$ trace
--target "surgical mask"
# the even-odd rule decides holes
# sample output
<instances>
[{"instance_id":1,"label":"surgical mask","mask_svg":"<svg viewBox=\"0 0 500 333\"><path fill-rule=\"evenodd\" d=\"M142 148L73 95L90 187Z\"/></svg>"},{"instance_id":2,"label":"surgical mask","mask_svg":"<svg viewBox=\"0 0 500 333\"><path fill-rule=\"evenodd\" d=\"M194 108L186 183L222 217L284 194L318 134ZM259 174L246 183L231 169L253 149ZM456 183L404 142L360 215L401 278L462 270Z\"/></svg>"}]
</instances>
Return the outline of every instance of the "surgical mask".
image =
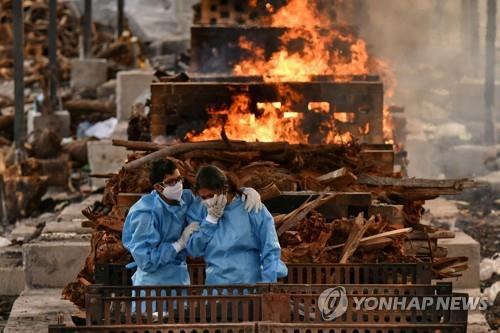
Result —
<instances>
[{"instance_id":1,"label":"surgical mask","mask_svg":"<svg viewBox=\"0 0 500 333\"><path fill-rule=\"evenodd\" d=\"M175 184L176 185L170 186L165 186L162 192L163 196L168 199L170 200L181 201L182 194L183 190L183 185L181 181L180 181Z\"/></svg>"}]
</instances>

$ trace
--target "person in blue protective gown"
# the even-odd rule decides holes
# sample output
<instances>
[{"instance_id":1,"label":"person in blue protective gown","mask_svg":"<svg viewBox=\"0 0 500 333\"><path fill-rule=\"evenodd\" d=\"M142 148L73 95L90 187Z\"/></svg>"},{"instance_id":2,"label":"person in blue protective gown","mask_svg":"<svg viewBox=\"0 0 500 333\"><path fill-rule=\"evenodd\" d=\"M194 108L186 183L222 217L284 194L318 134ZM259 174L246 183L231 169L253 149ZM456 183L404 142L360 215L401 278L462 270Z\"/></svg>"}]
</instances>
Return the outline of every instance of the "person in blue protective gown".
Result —
<instances>
[{"instance_id":1,"label":"person in blue protective gown","mask_svg":"<svg viewBox=\"0 0 500 333\"><path fill-rule=\"evenodd\" d=\"M167 159L163 159L153 162L150 174L150 181L154 186L154 190L140 199L137 203L132 206L127 215L122 234L123 245L132 255L134 262L128 265L129 268L136 266L137 270L132 278L133 286L150 285L189 285L190 281L187 267L185 246L190 235L200 227L197 223L188 223L198 218L197 201L190 190L183 188L183 179L174 162ZM246 209L258 211L262 205L259 194L254 189L246 188L242 190L244 194ZM192 210L189 209L194 202L195 206ZM188 216L192 213L197 215Z\"/></svg>"},{"instance_id":2,"label":"person in blue protective gown","mask_svg":"<svg viewBox=\"0 0 500 333\"><path fill-rule=\"evenodd\" d=\"M278 279L287 275L287 268L280 258L281 250L272 215L265 207L258 212L249 212L245 209L241 194L231 183L220 169L214 166L204 166L198 171L194 190L199 199L193 202L190 209L190 217L200 215L196 222L200 222L200 227L190 235L186 248L188 254L194 257L203 257L206 265L206 285L237 284L276 283Z\"/></svg>"},{"instance_id":3,"label":"person in blue protective gown","mask_svg":"<svg viewBox=\"0 0 500 333\"><path fill-rule=\"evenodd\" d=\"M156 187L152 192L144 196L132 206L127 215L122 234L122 240L125 248L129 250L134 260L129 266L137 266L137 270L132 278L133 285L186 285L190 283L186 260L186 254L183 250L190 234L199 227L196 223L186 225L186 213L194 198L190 190L183 190L182 178L176 166L171 160L164 159L153 162L150 174L150 182Z\"/></svg>"}]
</instances>

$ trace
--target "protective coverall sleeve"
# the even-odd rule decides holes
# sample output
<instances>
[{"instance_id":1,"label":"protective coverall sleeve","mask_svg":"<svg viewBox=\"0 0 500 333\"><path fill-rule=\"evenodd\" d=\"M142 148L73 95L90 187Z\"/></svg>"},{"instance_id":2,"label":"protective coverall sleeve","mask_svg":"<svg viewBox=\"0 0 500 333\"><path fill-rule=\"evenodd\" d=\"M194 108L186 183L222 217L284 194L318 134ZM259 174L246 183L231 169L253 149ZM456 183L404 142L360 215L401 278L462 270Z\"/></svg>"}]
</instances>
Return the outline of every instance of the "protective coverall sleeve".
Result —
<instances>
[{"instance_id":1,"label":"protective coverall sleeve","mask_svg":"<svg viewBox=\"0 0 500 333\"><path fill-rule=\"evenodd\" d=\"M122 240L125 248L129 250L133 257L137 265L142 271L150 273L155 272L160 267L175 259L177 252L171 243L160 242L160 235L155 226L154 217L151 213L143 212L137 212L128 216L123 229Z\"/></svg>"},{"instance_id":2,"label":"protective coverall sleeve","mask_svg":"<svg viewBox=\"0 0 500 333\"><path fill-rule=\"evenodd\" d=\"M276 283L278 279L287 275L287 269L285 265L281 260L281 250L276 231L273 217L266 208L264 208L255 216L257 225L257 237L259 237L261 250L262 279L261 283Z\"/></svg>"},{"instance_id":3,"label":"protective coverall sleeve","mask_svg":"<svg viewBox=\"0 0 500 333\"><path fill-rule=\"evenodd\" d=\"M187 244L186 249L189 255L195 257L199 257L204 256L206 247L212 238L214 233L218 226L219 225L209 222L205 219L201 224L199 230L193 233L189 239Z\"/></svg>"}]
</instances>

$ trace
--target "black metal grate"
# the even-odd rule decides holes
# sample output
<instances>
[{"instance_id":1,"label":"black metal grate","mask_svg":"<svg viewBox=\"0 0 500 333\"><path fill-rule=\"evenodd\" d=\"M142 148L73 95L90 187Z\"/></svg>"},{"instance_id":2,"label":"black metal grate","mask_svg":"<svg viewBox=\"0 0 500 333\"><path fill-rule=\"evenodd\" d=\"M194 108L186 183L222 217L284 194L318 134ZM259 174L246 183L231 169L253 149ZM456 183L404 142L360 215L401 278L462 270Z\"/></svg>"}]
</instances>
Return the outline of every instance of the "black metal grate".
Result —
<instances>
[{"instance_id":1,"label":"black metal grate","mask_svg":"<svg viewBox=\"0 0 500 333\"><path fill-rule=\"evenodd\" d=\"M307 324L259 323L241 323L237 324L214 324L168 325L119 326L69 327L54 325L49 326L49 333L252 333L256 332L263 333L439 333L466 333L467 329L465 325L452 325L448 324L428 325L355 325L319 324Z\"/></svg>"},{"instance_id":2,"label":"black metal grate","mask_svg":"<svg viewBox=\"0 0 500 333\"><path fill-rule=\"evenodd\" d=\"M172 324L217 323L256 321L275 321L295 323L317 323L324 322L318 304L319 294L329 288L341 287L337 285L263 285L250 286L192 286L164 287L157 286L121 287L90 286L86 293L87 325L153 324L157 323ZM467 310L446 310L439 306L438 298L449 300L453 296L467 297L467 294L451 294L451 284L444 283L436 286L426 285L343 285L348 302L347 311L341 316L333 320L337 323L396 324L414 324L461 323L467 321ZM373 308L356 308L357 300L363 297L368 297L378 304L382 304L382 299L386 296L395 296L400 300L409 301L410 296L421 304L425 298L432 301L425 311L417 311L412 308L396 307L389 305Z\"/></svg>"},{"instance_id":3,"label":"black metal grate","mask_svg":"<svg viewBox=\"0 0 500 333\"><path fill-rule=\"evenodd\" d=\"M287 264L288 270L288 277L279 282L290 284L430 284L432 279L432 271L429 264L425 263L379 263L377 264ZM131 285L131 277L135 271L127 270L125 266L121 264L109 264L96 264L95 275L95 280L97 284L101 284L109 286L124 286ZM205 279L204 264L189 264L188 267L192 285L203 285Z\"/></svg>"}]
</instances>

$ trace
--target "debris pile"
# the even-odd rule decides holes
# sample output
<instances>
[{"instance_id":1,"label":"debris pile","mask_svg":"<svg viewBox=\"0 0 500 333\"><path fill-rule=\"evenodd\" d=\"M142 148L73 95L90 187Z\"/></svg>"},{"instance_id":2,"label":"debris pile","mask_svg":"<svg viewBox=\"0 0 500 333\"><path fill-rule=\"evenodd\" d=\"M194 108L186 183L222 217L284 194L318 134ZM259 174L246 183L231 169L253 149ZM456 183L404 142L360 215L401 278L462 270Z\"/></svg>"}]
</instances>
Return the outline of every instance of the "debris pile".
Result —
<instances>
[{"instance_id":1,"label":"debris pile","mask_svg":"<svg viewBox=\"0 0 500 333\"><path fill-rule=\"evenodd\" d=\"M280 241L282 248L282 258L285 262L296 263L330 263L335 262L342 263L403 262L410 262L419 261L416 257L404 255L404 241L411 228L398 229L382 219L381 216L373 216L367 220L361 215L355 218L345 218L328 221L323 215L313 210L294 227L281 234ZM276 225L279 231L283 223L280 218L275 217Z\"/></svg>"},{"instance_id":2,"label":"debris pile","mask_svg":"<svg viewBox=\"0 0 500 333\"><path fill-rule=\"evenodd\" d=\"M42 132L35 132L33 142L24 144L26 157L16 161L14 147L0 150L0 206L5 208L0 210L0 217L11 223L15 222L19 218L28 217L40 207L42 198L50 187L75 190L71 181L72 169L80 167L87 163L86 141L74 141L63 145L60 136L51 129L45 128Z\"/></svg>"},{"instance_id":3,"label":"debris pile","mask_svg":"<svg viewBox=\"0 0 500 333\"><path fill-rule=\"evenodd\" d=\"M25 84L42 83L47 76L46 70L48 62L48 16L49 12L48 1L44 0L24 1L24 10L25 44L24 50L25 58ZM70 81L70 59L79 57L79 38L81 34L81 18L76 8L67 2L58 2L57 14L58 30L58 53L57 51L60 81ZM104 58L112 61L117 67L135 65L135 60L140 54L138 40L127 32L116 40L113 29L94 22L93 30L93 55L97 58ZM12 49L13 45L12 10L12 1L0 0L0 79L13 79L13 66Z\"/></svg>"},{"instance_id":4,"label":"debris pile","mask_svg":"<svg viewBox=\"0 0 500 333\"><path fill-rule=\"evenodd\" d=\"M47 1L39 0L34 1L24 2L24 14L25 42L24 53L26 58L25 65L25 80L26 84L30 84L43 81L48 61L48 18L49 10ZM69 80L69 68L70 70L69 58L78 57L79 27L79 19L77 15L74 11L68 4L60 2L58 6L57 14L58 18L58 44L59 48L58 57L61 78L64 80ZM0 4L0 60L0 78L9 79L13 78L13 65L12 50L13 44L12 9L12 1L2 0Z\"/></svg>"},{"instance_id":5,"label":"debris pile","mask_svg":"<svg viewBox=\"0 0 500 333\"><path fill-rule=\"evenodd\" d=\"M261 194L264 201L281 195L281 191L317 191L318 195L288 214L275 215L276 228L283 248L283 259L287 262L400 262L433 261L436 277L456 276L467 267L467 258L446 258L446 253L440 252L435 239L442 237L449 237L419 223L424 201L445 194L456 193L475 184L467 180L439 181L404 179L397 175L389 176L377 159L366 154L363 146L354 142L343 145L291 145L283 142L265 143L258 142L220 141L181 144L166 146L148 142L131 142L114 140L115 145L124 146L136 151L128 156L128 161L118 174L110 175L102 201L83 212L94 229L89 256L76 281L66 287L64 297L83 307L84 287L94 282L94 266L96 262L127 263L131 261L131 257L121 245L121 232L127 210L141 193L146 193L152 189L148 175L151 160L162 158L169 158L175 161L186 180L185 186L192 186L197 169L201 166L210 163L218 166L240 187L255 187ZM372 205L368 215L352 216L330 220L320 213L321 207L335 199L340 192L366 192ZM401 207L399 219L391 219L376 211L383 205L393 205L389 208ZM149 151L149 154L137 151Z\"/></svg>"}]
</instances>

